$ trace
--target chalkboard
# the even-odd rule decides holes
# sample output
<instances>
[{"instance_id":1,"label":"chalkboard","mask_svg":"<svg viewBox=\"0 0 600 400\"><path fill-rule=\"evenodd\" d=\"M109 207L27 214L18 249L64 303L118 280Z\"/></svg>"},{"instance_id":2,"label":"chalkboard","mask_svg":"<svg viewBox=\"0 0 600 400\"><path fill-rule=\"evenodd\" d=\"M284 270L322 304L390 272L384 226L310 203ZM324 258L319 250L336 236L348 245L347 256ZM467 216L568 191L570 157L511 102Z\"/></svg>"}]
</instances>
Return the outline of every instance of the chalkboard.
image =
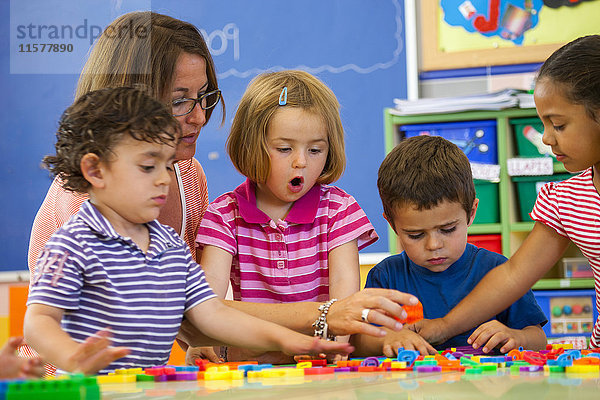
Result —
<instances>
[{"instance_id":1,"label":"chalkboard","mask_svg":"<svg viewBox=\"0 0 600 400\"><path fill-rule=\"evenodd\" d=\"M347 0L287 2L276 0L249 1L245 0L155 1L131 1L117 2L98 0L82 2L56 0L0 2L0 34L10 38L10 44L3 41L0 45L2 100L2 141L0 145L0 172L3 188L0 204L0 242L3 248L0 270L25 270L30 227L51 181L47 172L40 168L41 157L53 151L54 134L59 116L72 101L79 72L92 42L98 31L119 15L134 10L153 10L190 22L199 27L206 38L215 60L219 81L227 107L226 123L221 127L219 112L201 132L196 154L208 177L210 199L236 187L244 178L234 170L224 150L226 138L237 104L249 81L261 72L285 69L302 69L317 75L335 92L342 106L341 114L346 133L347 168L342 178L335 183L356 198L374 224L381 239L364 252L387 252L387 231L376 187L377 168L385 155L383 137L383 108L391 105L393 97L406 97L406 64L404 48L403 0ZM34 53L22 45L38 43L43 39L58 44L73 45L72 51L63 50L62 54ZM73 33L70 38L68 29L49 39L51 26L71 25Z\"/></svg>"}]
</instances>

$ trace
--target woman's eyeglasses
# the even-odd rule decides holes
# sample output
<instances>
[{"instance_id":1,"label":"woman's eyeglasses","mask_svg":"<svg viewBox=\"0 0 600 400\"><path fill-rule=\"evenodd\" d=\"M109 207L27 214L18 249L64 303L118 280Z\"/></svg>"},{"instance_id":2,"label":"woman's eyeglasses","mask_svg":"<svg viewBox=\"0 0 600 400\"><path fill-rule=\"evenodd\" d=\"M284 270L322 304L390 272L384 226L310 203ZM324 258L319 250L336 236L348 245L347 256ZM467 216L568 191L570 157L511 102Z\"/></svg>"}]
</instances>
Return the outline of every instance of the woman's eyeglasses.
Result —
<instances>
[{"instance_id":1,"label":"woman's eyeglasses","mask_svg":"<svg viewBox=\"0 0 600 400\"><path fill-rule=\"evenodd\" d=\"M183 98L172 101L172 115L176 117L186 115L192 112L197 103L204 110L210 109L216 106L220 100L221 96L221 91L217 89L203 94L199 97L195 99L191 98Z\"/></svg>"}]
</instances>

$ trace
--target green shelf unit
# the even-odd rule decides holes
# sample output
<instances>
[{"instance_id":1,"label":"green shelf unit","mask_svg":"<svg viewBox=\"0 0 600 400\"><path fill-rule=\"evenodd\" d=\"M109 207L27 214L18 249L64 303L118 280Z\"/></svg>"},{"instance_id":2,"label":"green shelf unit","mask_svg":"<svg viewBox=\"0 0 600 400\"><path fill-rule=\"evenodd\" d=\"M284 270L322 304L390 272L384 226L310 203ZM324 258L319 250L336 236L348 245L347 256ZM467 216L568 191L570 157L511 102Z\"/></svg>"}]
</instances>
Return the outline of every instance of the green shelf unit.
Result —
<instances>
[{"instance_id":1,"label":"green shelf unit","mask_svg":"<svg viewBox=\"0 0 600 400\"><path fill-rule=\"evenodd\" d=\"M498 161L500 165L499 199L499 223L485 224L474 224L468 229L469 234L501 234L502 240L502 253L509 257L511 253L511 243L510 236L511 232L529 232L534 225L530 222L517 222L516 218L511 211L515 207L514 195L511 195L511 181L507 171L506 164L509 154L513 155L510 120L516 118L537 117L536 109L509 109L497 111L469 111L453 113L431 114L424 114L404 116L394 114L394 109L387 107L384 111L385 149L387 154L399 143L398 126L413 124L423 124L483 120L496 120L497 126L497 141ZM390 227L389 232L389 249L392 254L397 253L397 237ZM560 163L553 168L558 172L564 168Z\"/></svg>"},{"instance_id":2,"label":"green shelf unit","mask_svg":"<svg viewBox=\"0 0 600 400\"><path fill-rule=\"evenodd\" d=\"M510 227L510 231L513 232L529 232L533 229L534 223L535 222L514 222L516 223L511 223Z\"/></svg>"},{"instance_id":3,"label":"green shelf unit","mask_svg":"<svg viewBox=\"0 0 600 400\"><path fill-rule=\"evenodd\" d=\"M541 279L533 286L532 290L546 290L569 289L594 289L594 278L574 278L572 279L566 278L564 279Z\"/></svg>"},{"instance_id":4,"label":"green shelf unit","mask_svg":"<svg viewBox=\"0 0 600 400\"><path fill-rule=\"evenodd\" d=\"M468 229L468 234L497 234L502 232L501 225L500 223L493 223L489 224L472 224Z\"/></svg>"}]
</instances>

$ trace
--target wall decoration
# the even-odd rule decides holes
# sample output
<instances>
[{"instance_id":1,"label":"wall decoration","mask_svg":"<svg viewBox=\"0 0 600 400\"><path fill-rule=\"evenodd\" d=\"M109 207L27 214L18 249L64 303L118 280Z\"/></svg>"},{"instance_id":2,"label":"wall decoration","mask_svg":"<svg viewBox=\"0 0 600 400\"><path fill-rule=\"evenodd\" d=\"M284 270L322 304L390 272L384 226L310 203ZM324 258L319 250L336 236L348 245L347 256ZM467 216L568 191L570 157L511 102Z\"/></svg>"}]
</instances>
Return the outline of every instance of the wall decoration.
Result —
<instances>
[{"instance_id":1,"label":"wall decoration","mask_svg":"<svg viewBox=\"0 0 600 400\"><path fill-rule=\"evenodd\" d=\"M600 0L561 0L423 0L420 2L421 28L421 70L434 70L542 62L555 50L567 42L580 36L598 33L597 17L600 13Z\"/></svg>"}]
</instances>

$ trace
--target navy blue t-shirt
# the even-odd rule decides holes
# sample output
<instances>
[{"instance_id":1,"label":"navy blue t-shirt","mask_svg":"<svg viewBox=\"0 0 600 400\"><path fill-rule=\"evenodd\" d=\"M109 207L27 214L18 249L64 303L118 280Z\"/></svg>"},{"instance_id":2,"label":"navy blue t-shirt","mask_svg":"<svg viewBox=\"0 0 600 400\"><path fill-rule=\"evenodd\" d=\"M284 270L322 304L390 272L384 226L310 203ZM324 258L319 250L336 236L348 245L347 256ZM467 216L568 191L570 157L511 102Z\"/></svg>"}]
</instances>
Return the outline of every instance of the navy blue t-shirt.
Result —
<instances>
[{"instance_id":1,"label":"navy blue t-shirt","mask_svg":"<svg viewBox=\"0 0 600 400\"><path fill-rule=\"evenodd\" d=\"M387 258L372 268L368 275L365 287L394 289L415 295L422 302L425 319L442 318L466 296L467 296L485 275L492 269L506 261L505 256L468 244L465 251L460 259L443 272L433 272L414 263L409 259L405 252ZM526 294L514 303L506 310L497 315L495 319L513 329L521 329L527 326L536 325L544 325L548 320L535 299L530 289ZM452 338L443 344L436 346L437 350L442 350L453 347L468 346L467 339L475 329L471 330Z\"/></svg>"}]
</instances>

